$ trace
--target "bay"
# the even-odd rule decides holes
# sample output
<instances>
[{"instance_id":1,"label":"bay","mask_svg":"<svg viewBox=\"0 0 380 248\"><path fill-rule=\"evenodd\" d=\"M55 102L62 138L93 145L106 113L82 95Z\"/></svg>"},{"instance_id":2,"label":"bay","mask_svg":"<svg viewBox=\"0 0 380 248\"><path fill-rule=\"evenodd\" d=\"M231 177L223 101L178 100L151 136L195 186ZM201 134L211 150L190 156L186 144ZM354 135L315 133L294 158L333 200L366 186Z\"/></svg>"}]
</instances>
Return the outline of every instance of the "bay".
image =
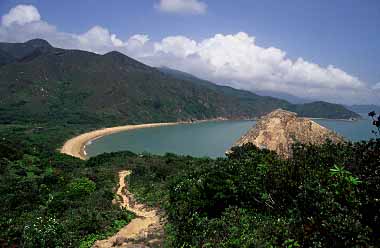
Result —
<instances>
[{"instance_id":1,"label":"bay","mask_svg":"<svg viewBox=\"0 0 380 248\"><path fill-rule=\"evenodd\" d=\"M109 135L93 141L86 148L87 155L91 157L106 152L124 151L127 150L137 153L144 153L144 152L161 155L167 153L171 153L201 157L207 156L212 158L224 156L224 152L232 146L235 141L255 125L255 121L211 121L189 124L181 124L177 125L133 130ZM371 132L373 127L368 117L360 120L354 121L315 119L316 122L342 135L352 141L367 140L376 136Z\"/></svg>"}]
</instances>

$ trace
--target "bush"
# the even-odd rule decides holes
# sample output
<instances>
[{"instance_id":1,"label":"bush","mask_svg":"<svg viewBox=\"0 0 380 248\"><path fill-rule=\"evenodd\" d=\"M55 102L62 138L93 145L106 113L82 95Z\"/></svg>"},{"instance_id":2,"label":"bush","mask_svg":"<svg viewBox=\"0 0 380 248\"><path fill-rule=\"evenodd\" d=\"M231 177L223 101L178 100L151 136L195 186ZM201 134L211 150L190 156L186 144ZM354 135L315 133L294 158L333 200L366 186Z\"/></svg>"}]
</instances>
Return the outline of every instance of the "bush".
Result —
<instances>
[{"instance_id":1,"label":"bush","mask_svg":"<svg viewBox=\"0 0 380 248\"><path fill-rule=\"evenodd\" d=\"M172 246L219 247L361 247L376 246L379 242L379 191L380 179L379 175L380 139L357 143L335 144L328 142L321 146L295 144L293 159L283 160L271 152L248 145L238 148L234 148L228 159L220 159L201 164L176 176L169 185L169 202L166 209L170 226L169 239Z\"/></svg>"},{"instance_id":2,"label":"bush","mask_svg":"<svg viewBox=\"0 0 380 248\"><path fill-rule=\"evenodd\" d=\"M96 190L96 185L94 182L87 178L76 178L68 185L68 189L67 191L68 195L75 196L73 197L78 197L91 194L93 192Z\"/></svg>"},{"instance_id":3,"label":"bush","mask_svg":"<svg viewBox=\"0 0 380 248\"><path fill-rule=\"evenodd\" d=\"M83 238L92 235L100 235L109 234L122 225L127 224L132 218L130 213L123 210L117 205L112 204L115 195L114 188L117 184L117 174L120 169L120 164L125 165L125 160L120 159L119 163L110 162L111 158L99 162L98 166L88 167L84 161L60 154L43 155L38 153L31 155L25 153L15 160L0 157L0 168L2 173L0 177L0 247L78 247Z\"/></svg>"},{"instance_id":4,"label":"bush","mask_svg":"<svg viewBox=\"0 0 380 248\"><path fill-rule=\"evenodd\" d=\"M22 247L39 247L43 248L54 247L65 247L64 237L65 235L64 229L62 224L57 221L54 217L48 216L50 217L38 217L33 219L26 224L23 231L22 238Z\"/></svg>"}]
</instances>

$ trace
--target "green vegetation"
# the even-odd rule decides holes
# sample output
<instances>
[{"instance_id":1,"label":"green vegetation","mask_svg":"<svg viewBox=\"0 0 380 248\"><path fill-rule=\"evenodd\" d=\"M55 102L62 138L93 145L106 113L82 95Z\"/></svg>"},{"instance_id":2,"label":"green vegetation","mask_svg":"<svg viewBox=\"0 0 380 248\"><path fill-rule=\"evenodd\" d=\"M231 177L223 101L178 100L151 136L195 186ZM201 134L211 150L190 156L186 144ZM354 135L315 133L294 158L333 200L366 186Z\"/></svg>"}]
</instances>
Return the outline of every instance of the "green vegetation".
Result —
<instances>
[{"instance_id":1,"label":"green vegetation","mask_svg":"<svg viewBox=\"0 0 380 248\"><path fill-rule=\"evenodd\" d=\"M260 116L278 108L283 108L313 117L340 118L359 117L356 113L350 111L342 106L328 103L311 103L307 105L293 105L286 101L270 97L259 96L253 93L217 85L191 76L181 76L169 71L161 71L143 64L117 52L111 52L104 55L99 55L84 51L59 49L51 46L44 40L32 40L25 43L0 43L0 124L19 124L32 123L40 125L47 123L57 125L89 125L94 128L129 123L140 123L197 119L207 119L221 117L233 119L252 118Z\"/></svg>"},{"instance_id":2,"label":"green vegetation","mask_svg":"<svg viewBox=\"0 0 380 248\"><path fill-rule=\"evenodd\" d=\"M129 222L134 216L130 213L122 209L111 203L115 196L113 189L118 182L117 173L121 168L116 166L100 167L88 167L85 162L69 156L58 154L53 151L49 154L40 153L32 147L12 143L6 139L0 141L0 203L0 247L18 245L25 247L82 247L90 247L93 241L100 238L105 238ZM33 155L28 154L28 151L33 151Z\"/></svg>"},{"instance_id":3,"label":"green vegetation","mask_svg":"<svg viewBox=\"0 0 380 248\"><path fill-rule=\"evenodd\" d=\"M139 200L153 206L157 206L166 213L168 221L166 228L166 246L171 247L376 247L380 240L380 215L380 179L379 175L380 139L361 143L335 144L327 143L321 147L314 146L296 145L292 160L282 160L272 152L247 145L241 148L235 148L228 158L213 159L174 155L156 156L147 154L141 155L125 152L105 154L83 161L57 153L53 147L40 146L52 133L27 132L23 127L15 139L2 138L0 142L0 205L0 241L2 246L21 245L27 247L90 247L95 240L107 238L130 221L132 215L111 203L115 196L114 192L117 182L117 172L126 169L134 171L128 179L131 190ZM20 126L2 128L3 137L11 137L9 131ZM29 142L18 142L24 135L28 135ZM48 150L43 153L41 147Z\"/></svg>"},{"instance_id":4,"label":"green vegetation","mask_svg":"<svg viewBox=\"0 0 380 248\"><path fill-rule=\"evenodd\" d=\"M376 112L374 111L372 111L368 113L368 117L369 115L372 119L372 125L376 127L377 130L372 130L372 133L376 135L377 136L379 136L380 134L380 115L376 115Z\"/></svg>"},{"instance_id":5,"label":"green vegetation","mask_svg":"<svg viewBox=\"0 0 380 248\"><path fill-rule=\"evenodd\" d=\"M73 136L75 136L90 130L93 129L91 125L50 125L45 123L40 125L34 124L14 124L0 125L0 139L14 141L21 149L25 149L28 154L35 154L39 156L43 153L45 155L51 154L61 147L63 145L64 141Z\"/></svg>"},{"instance_id":6,"label":"green vegetation","mask_svg":"<svg viewBox=\"0 0 380 248\"><path fill-rule=\"evenodd\" d=\"M266 150L260 150L250 145L234 149L234 153L224 159L195 158L170 154L163 156L155 156L147 154L140 157L127 152L100 155L87 161L89 166L106 166L126 163L133 173L129 178L130 190L142 201L165 210L168 218L166 229L166 246L171 247L377 247L380 241L380 224L379 220L380 198L380 179L379 175L380 139L366 142L342 144L327 143L321 146L296 145L293 158L289 160L282 160L275 154Z\"/></svg>"},{"instance_id":7,"label":"green vegetation","mask_svg":"<svg viewBox=\"0 0 380 248\"><path fill-rule=\"evenodd\" d=\"M170 247L378 247L380 240L380 200L380 179L379 174L380 140L359 143L337 144L327 143L321 146L296 145L293 159L285 161L278 158L274 153L248 145L235 149L228 159L195 159L170 155L162 157L151 156L134 161L134 172L130 179L133 192L149 203L158 205L164 208L168 217L166 245Z\"/></svg>"}]
</instances>

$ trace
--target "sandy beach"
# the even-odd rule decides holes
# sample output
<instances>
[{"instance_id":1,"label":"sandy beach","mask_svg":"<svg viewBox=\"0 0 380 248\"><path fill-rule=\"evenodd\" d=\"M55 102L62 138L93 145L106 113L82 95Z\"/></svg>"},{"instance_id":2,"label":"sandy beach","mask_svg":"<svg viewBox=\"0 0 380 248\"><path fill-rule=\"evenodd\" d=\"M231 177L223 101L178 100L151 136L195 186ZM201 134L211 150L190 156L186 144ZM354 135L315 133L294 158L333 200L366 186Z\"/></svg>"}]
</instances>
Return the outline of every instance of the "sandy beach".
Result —
<instances>
[{"instance_id":1,"label":"sandy beach","mask_svg":"<svg viewBox=\"0 0 380 248\"><path fill-rule=\"evenodd\" d=\"M119 132L137 129L148 128L163 126L175 125L180 124L185 122L174 122L170 123L153 123L149 124L131 125L120 126L101 129L82 134L71 139L65 142L64 146L60 150L60 152L69 155L79 158L84 160L87 159L85 149L86 145L93 140L94 140L103 136Z\"/></svg>"}]
</instances>

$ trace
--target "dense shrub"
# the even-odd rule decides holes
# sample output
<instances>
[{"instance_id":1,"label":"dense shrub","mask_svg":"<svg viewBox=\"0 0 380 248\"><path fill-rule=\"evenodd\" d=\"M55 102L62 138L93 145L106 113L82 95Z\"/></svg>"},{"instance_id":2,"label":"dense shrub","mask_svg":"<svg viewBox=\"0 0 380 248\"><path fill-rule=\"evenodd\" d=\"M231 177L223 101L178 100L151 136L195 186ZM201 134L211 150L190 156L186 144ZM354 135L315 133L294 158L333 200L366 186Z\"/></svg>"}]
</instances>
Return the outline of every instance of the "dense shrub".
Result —
<instances>
[{"instance_id":1,"label":"dense shrub","mask_svg":"<svg viewBox=\"0 0 380 248\"><path fill-rule=\"evenodd\" d=\"M22 243L23 247L39 247L43 248L54 247L65 247L64 239L65 237L65 232L62 224L57 221L54 217L38 217L30 221L25 224L22 236Z\"/></svg>"},{"instance_id":2,"label":"dense shrub","mask_svg":"<svg viewBox=\"0 0 380 248\"><path fill-rule=\"evenodd\" d=\"M0 247L10 247L14 245L25 247L78 247L86 239L87 248L93 244L89 236L105 238L117 231L121 224L126 224L132 219L133 215L112 204L114 197L114 188L117 184L117 172L121 169L116 165L108 164L96 167L87 167L85 162L65 155L52 153L52 155L33 155L23 154L14 159L9 156L1 158L0 191Z\"/></svg>"},{"instance_id":3,"label":"dense shrub","mask_svg":"<svg viewBox=\"0 0 380 248\"><path fill-rule=\"evenodd\" d=\"M78 197L83 196L90 194L94 192L96 188L96 184L92 181L87 178L74 178L70 184L69 182L67 193L68 194L74 197Z\"/></svg>"},{"instance_id":4,"label":"dense shrub","mask_svg":"<svg viewBox=\"0 0 380 248\"><path fill-rule=\"evenodd\" d=\"M171 246L220 247L360 247L378 246L379 242L379 224L380 140L372 140L367 142L340 144L327 143L321 146L305 145L297 144L294 148L294 155L292 159L282 160L269 151L258 149L251 145L235 148L228 159L221 159L202 164L177 176L171 183L169 189L169 203L167 208Z\"/></svg>"}]
</instances>

